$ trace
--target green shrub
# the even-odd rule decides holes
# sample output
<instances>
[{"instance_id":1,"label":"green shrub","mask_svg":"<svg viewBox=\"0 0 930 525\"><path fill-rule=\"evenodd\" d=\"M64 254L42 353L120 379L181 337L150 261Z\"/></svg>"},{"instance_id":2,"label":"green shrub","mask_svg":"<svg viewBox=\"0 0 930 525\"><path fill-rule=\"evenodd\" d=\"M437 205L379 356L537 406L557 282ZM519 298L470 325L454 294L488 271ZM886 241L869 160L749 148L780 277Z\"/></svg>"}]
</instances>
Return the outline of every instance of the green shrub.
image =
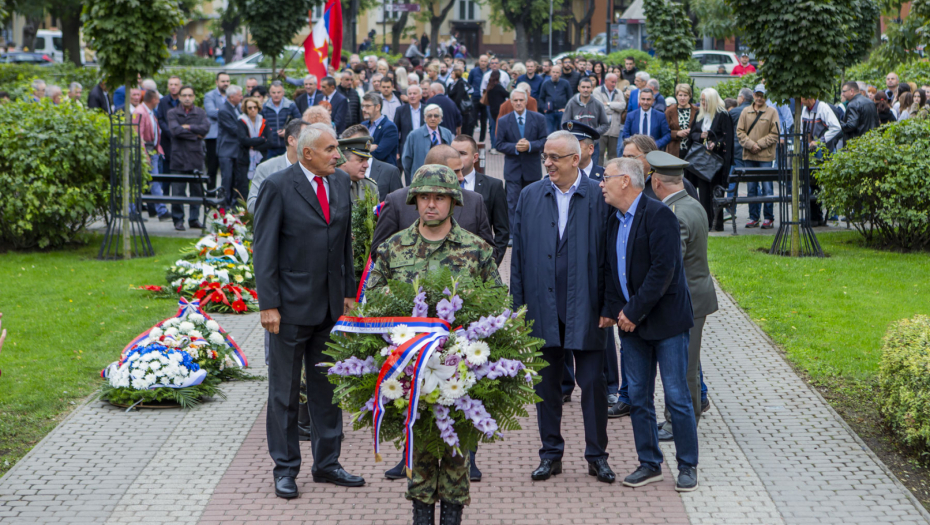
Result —
<instances>
[{"instance_id":1,"label":"green shrub","mask_svg":"<svg viewBox=\"0 0 930 525\"><path fill-rule=\"evenodd\" d=\"M195 105L203 108L203 98L206 93L216 88L216 73L214 72L201 69L178 67L160 71L153 77L158 87L159 92L163 94L168 93L167 86L167 82L170 77L176 75L181 78L182 85L189 85L193 87L195 94Z\"/></svg>"},{"instance_id":2,"label":"green shrub","mask_svg":"<svg viewBox=\"0 0 930 525\"><path fill-rule=\"evenodd\" d=\"M879 408L891 431L906 445L924 450L930 449L930 316L918 315L911 319L903 319L889 329L884 339L879 378L881 389Z\"/></svg>"},{"instance_id":3,"label":"green shrub","mask_svg":"<svg viewBox=\"0 0 930 525\"><path fill-rule=\"evenodd\" d=\"M65 94L71 82L79 82L83 87L83 102L86 103L90 90L99 82L100 74L99 69L87 67L78 67L70 63L63 63L42 67L26 64L6 64L0 65L0 90L9 92L13 99L21 98L31 93L30 84L34 78L42 79L49 85L59 85Z\"/></svg>"},{"instance_id":4,"label":"green shrub","mask_svg":"<svg viewBox=\"0 0 930 525\"><path fill-rule=\"evenodd\" d=\"M722 99L731 98L736 99L741 88L745 88L754 89L755 86L760 83L761 79L755 72L738 77L733 77L729 80L717 84L715 87Z\"/></svg>"},{"instance_id":5,"label":"green shrub","mask_svg":"<svg viewBox=\"0 0 930 525\"><path fill-rule=\"evenodd\" d=\"M75 104L65 103L57 107L47 98L40 103L17 101L0 106L0 242L19 248L56 247L75 240L78 233L93 217L101 214L107 202L109 170L108 117L100 112L88 111Z\"/></svg>"},{"instance_id":6,"label":"green shrub","mask_svg":"<svg viewBox=\"0 0 930 525\"><path fill-rule=\"evenodd\" d=\"M821 188L820 195L822 206L847 216L869 243L908 250L930 246L930 158L927 154L930 149L930 120L914 118L878 128L850 141L843 149L828 158L816 175Z\"/></svg>"},{"instance_id":7,"label":"green shrub","mask_svg":"<svg viewBox=\"0 0 930 525\"><path fill-rule=\"evenodd\" d=\"M634 58L635 67L639 70L643 71L647 70L650 64L657 60L646 52L640 50L630 49L614 51L605 57L601 54L598 59L611 66L624 66L626 57L631 56Z\"/></svg>"},{"instance_id":8,"label":"green shrub","mask_svg":"<svg viewBox=\"0 0 930 525\"><path fill-rule=\"evenodd\" d=\"M861 81L881 89L885 89L885 78L888 72L881 67L881 61L871 58L847 70L845 76L846 80ZM915 82L918 88L922 85L930 84L930 61L922 60L900 64L893 69L898 75L901 82Z\"/></svg>"},{"instance_id":9,"label":"green shrub","mask_svg":"<svg viewBox=\"0 0 930 525\"><path fill-rule=\"evenodd\" d=\"M223 67L215 59L207 57L201 57L194 54L183 54L173 55L167 60L167 65L173 67L190 67L194 66L199 67Z\"/></svg>"}]
</instances>

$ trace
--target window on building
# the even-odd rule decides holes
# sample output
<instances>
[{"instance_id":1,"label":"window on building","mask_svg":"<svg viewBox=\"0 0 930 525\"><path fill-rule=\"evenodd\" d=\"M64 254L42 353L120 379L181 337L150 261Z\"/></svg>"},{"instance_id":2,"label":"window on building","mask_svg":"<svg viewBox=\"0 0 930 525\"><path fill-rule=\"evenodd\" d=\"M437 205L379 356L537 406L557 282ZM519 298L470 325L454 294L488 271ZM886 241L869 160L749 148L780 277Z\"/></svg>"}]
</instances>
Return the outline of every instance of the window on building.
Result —
<instances>
[{"instance_id":1,"label":"window on building","mask_svg":"<svg viewBox=\"0 0 930 525\"><path fill-rule=\"evenodd\" d=\"M311 21L315 22L324 16L324 4L319 4L321 5L314 6L312 10L312 16Z\"/></svg>"},{"instance_id":2,"label":"window on building","mask_svg":"<svg viewBox=\"0 0 930 525\"><path fill-rule=\"evenodd\" d=\"M475 20L477 17L477 9L475 0L459 0L458 13L458 20Z\"/></svg>"},{"instance_id":3,"label":"window on building","mask_svg":"<svg viewBox=\"0 0 930 525\"><path fill-rule=\"evenodd\" d=\"M383 0L383 5L379 10L378 21L381 22L389 21L391 22L395 21L399 19L401 13L398 11L386 11L385 5L391 5L395 3L403 3L395 0Z\"/></svg>"}]
</instances>

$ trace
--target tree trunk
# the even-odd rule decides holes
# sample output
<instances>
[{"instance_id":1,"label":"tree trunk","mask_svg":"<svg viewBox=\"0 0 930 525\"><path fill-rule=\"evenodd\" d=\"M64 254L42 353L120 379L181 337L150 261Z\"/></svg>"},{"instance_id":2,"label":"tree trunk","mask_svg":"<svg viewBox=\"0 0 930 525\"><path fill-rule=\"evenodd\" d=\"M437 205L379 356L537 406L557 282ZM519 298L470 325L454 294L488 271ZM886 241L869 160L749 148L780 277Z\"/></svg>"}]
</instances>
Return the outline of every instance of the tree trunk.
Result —
<instances>
[{"instance_id":1,"label":"tree trunk","mask_svg":"<svg viewBox=\"0 0 930 525\"><path fill-rule=\"evenodd\" d=\"M82 65L81 56L80 36L81 20L81 13L79 9L70 9L61 14L62 43L66 62L67 60L80 67Z\"/></svg>"},{"instance_id":2,"label":"tree trunk","mask_svg":"<svg viewBox=\"0 0 930 525\"><path fill-rule=\"evenodd\" d=\"M431 57L437 58L440 56L439 47L439 33L442 22L441 18L437 23L438 16L431 16L430 21ZM444 53L445 49L441 52Z\"/></svg>"},{"instance_id":3,"label":"tree trunk","mask_svg":"<svg viewBox=\"0 0 930 525\"><path fill-rule=\"evenodd\" d=\"M408 11L404 11L395 23L393 23L391 27L392 31L392 40L391 38L392 53L397 54L402 54L400 50L401 48L401 40L403 32L406 27L408 21L409 15Z\"/></svg>"},{"instance_id":4,"label":"tree trunk","mask_svg":"<svg viewBox=\"0 0 930 525\"><path fill-rule=\"evenodd\" d=\"M224 35L226 43L223 55L225 64L231 64L234 55L235 47L233 40L234 34L237 27L233 27L233 24L224 25ZM238 26L237 22L234 26Z\"/></svg>"},{"instance_id":5,"label":"tree trunk","mask_svg":"<svg viewBox=\"0 0 930 525\"><path fill-rule=\"evenodd\" d=\"M34 49L35 38L40 24L41 24L42 20L38 18L28 18L27 16L26 22L23 27L22 32L23 41L22 42L22 47L24 51L33 51Z\"/></svg>"},{"instance_id":6,"label":"tree trunk","mask_svg":"<svg viewBox=\"0 0 930 525\"><path fill-rule=\"evenodd\" d=\"M702 46L704 50L708 50L715 49L714 42L714 37L704 36L702 40Z\"/></svg>"},{"instance_id":7,"label":"tree trunk","mask_svg":"<svg viewBox=\"0 0 930 525\"><path fill-rule=\"evenodd\" d=\"M529 55L529 44L528 35L526 27L525 17L521 17L514 25L515 37L515 49L516 57L525 57Z\"/></svg>"},{"instance_id":8,"label":"tree trunk","mask_svg":"<svg viewBox=\"0 0 930 525\"><path fill-rule=\"evenodd\" d=\"M348 47L351 53L357 52L356 41L355 29L353 25L356 19L357 5L358 0L351 0L348 7L344 5L342 6L343 14L343 48Z\"/></svg>"},{"instance_id":9,"label":"tree trunk","mask_svg":"<svg viewBox=\"0 0 930 525\"><path fill-rule=\"evenodd\" d=\"M130 259L132 258L130 237L131 225L130 192L131 155L130 146L132 139L132 115L129 110L129 95L131 91L131 87L128 83L125 87L126 99L126 106L124 110L125 118L125 123L123 136L122 195L122 223L123 259ZM136 210L140 215L141 221L141 210Z\"/></svg>"},{"instance_id":10,"label":"tree trunk","mask_svg":"<svg viewBox=\"0 0 930 525\"><path fill-rule=\"evenodd\" d=\"M790 249L790 253L792 257L796 257L800 256L801 245L799 221L800 216L799 209L800 202L799 195L799 162L792 162L791 215L791 219L794 224L791 226ZM801 133L802 117L801 104L798 102L795 106L795 133ZM804 140L802 135L801 141L795 144L795 148L801 148L795 151L803 151L803 146L800 142Z\"/></svg>"}]
</instances>

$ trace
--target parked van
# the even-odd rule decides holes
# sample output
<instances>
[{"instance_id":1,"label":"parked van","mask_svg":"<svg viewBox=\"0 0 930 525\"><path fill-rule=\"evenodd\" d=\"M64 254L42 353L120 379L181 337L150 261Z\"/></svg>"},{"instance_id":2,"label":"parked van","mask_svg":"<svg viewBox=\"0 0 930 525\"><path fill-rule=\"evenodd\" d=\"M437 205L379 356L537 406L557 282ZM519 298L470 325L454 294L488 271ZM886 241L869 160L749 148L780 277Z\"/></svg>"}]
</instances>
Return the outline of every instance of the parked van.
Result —
<instances>
[{"instance_id":1,"label":"parked van","mask_svg":"<svg viewBox=\"0 0 930 525\"><path fill-rule=\"evenodd\" d=\"M35 39L33 52L46 54L56 62L60 63L64 61L64 55L62 33L60 30L38 30ZM81 60L82 64L86 63L85 54L81 51Z\"/></svg>"}]
</instances>

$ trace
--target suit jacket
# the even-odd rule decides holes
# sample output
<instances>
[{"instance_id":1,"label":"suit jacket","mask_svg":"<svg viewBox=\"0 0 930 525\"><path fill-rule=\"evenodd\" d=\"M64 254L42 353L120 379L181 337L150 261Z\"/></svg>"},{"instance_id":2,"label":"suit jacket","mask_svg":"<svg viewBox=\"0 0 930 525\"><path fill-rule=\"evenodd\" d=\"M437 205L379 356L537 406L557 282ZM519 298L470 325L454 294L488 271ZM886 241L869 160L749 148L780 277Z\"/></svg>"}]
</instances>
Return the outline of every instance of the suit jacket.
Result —
<instances>
[{"instance_id":1,"label":"suit jacket","mask_svg":"<svg viewBox=\"0 0 930 525\"><path fill-rule=\"evenodd\" d=\"M455 133L458 128L462 126L462 116L460 111L454 101L445 94L439 94L429 98L425 105L436 104L442 109L443 115L442 121L440 125L450 130Z\"/></svg>"},{"instance_id":2,"label":"suit jacket","mask_svg":"<svg viewBox=\"0 0 930 525\"><path fill-rule=\"evenodd\" d=\"M108 93L103 90L99 83L94 86L89 95L87 105L88 109L100 109L109 115L111 112L111 99Z\"/></svg>"},{"instance_id":3,"label":"suit jacket","mask_svg":"<svg viewBox=\"0 0 930 525\"><path fill-rule=\"evenodd\" d=\"M171 136L170 127L167 120L167 112L180 105L180 99L174 100L169 94L162 97L159 102L155 111L160 131L162 149L166 158L170 158L171 150Z\"/></svg>"},{"instance_id":4,"label":"suit jacket","mask_svg":"<svg viewBox=\"0 0 930 525\"><path fill-rule=\"evenodd\" d=\"M426 126L421 126L407 137L401 160L404 171L412 181L413 176L423 163L427 154L432 146L430 129ZM453 135L451 131L439 125L438 131L440 138L442 144L452 144Z\"/></svg>"},{"instance_id":5,"label":"suit jacket","mask_svg":"<svg viewBox=\"0 0 930 525\"><path fill-rule=\"evenodd\" d=\"M529 111L525 111L524 137L532 144L528 152L518 152L515 145L521 138L516 113L510 113L498 121L495 144L496 149L505 155L504 168L504 175L505 181L527 181L534 182L540 180L543 171L540 156L543 150L548 135L545 117L538 113Z\"/></svg>"},{"instance_id":6,"label":"suit jacket","mask_svg":"<svg viewBox=\"0 0 930 525\"><path fill-rule=\"evenodd\" d=\"M396 167L373 158L369 160L371 167L369 177L378 185L379 193L379 201L383 202L390 193L402 188L403 184L401 178L400 170Z\"/></svg>"},{"instance_id":7,"label":"suit jacket","mask_svg":"<svg viewBox=\"0 0 930 525\"><path fill-rule=\"evenodd\" d=\"M481 194L494 234L494 240L493 244L495 261L499 266L506 252L510 238L509 223L509 213L506 201L506 194L502 181L488 176L475 170L475 192Z\"/></svg>"},{"instance_id":8,"label":"suit jacket","mask_svg":"<svg viewBox=\"0 0 930 525\"><path fill-rule=\"evenodd\" d=\"M393 121L398 129L399 139L399 151L403 153L407 138L414 129L411 112L411 108L408 102L397 108ZM425 122L424 112L425 107L421 102L419 109L419 120L418 127L424 126Z\"/></svg>"},{"instance_id":9,"label":"suit jacket","mask_svg":"<svg viewBox=\"0 0 930 525\"><path fill-rule=\"evenodd\" d=\"M398 150L398 133L397 128L394 123L385 117L374 130L371 130L372 142L379 147L371 153L373 158L392 165L397 166L396 158ZM366 120L361 124L370 129L370 120Z\"/></svg>"},{"instance_id":10,"label":"suit jacket","mask_svg":"<svg viewBox=\"0 0 930 525\"><path fill-rule=\"evenodd\" d=\"M684 269L690 293L693 313L694 317L704 317L718 310L716 294L708 263L707 249L708 227L706 212L701 204L685 192L680 192L669 198L666 204L675 214L679 223L681 252L683 256Z\"/></svg>"},{"instance_id":11,"label":"suit jacket","mask_svg":"<svg viewBox=\"0 0 930 525\"><path fill-rule=\"evenodd\" d=\"M337 91L333 91L330 102L332 111L331 110L332 120L338 136L346 129L348 116L348 101L346 97ZM325 98L325 94L321 93L316 99L315 105L319 105Z\"/></svg>"},{"instance_id":12,"label":"suit jacket","mask_svg":"<svg viewBox=\"0 0 930 525\"><path fill-rule=\"evenodd\" d=\"M222 157L239 158L238 126L238 113L235 107L226 100L218 111L218 129L216 149L217 157Z\"/></svg>"},{"instance_id":13,"label":"suit jacket","mask_svg":"<svg viewBox=\"0 0 930 525\"><path fill-rule=\"evenodd\" d=\"M295 103L301 115L311 106L318 105L319 101L323 99L324 95L320 89L314 91L312 99L310 95L306 93L294 100ZM335 119L335 110L332 115Z\"/></svg>"},{"instance_id":14,"label":"suit jacket","mask_svg":"<svg viewBox=\"0 0 930 525\"><path fill-rule=\"evenodd\" d=\"M589 178L599 183L603 180L603 176L605 172L605 168L601 166L595 164L592 169L590 174L587 174Z\"/></svg>"},{"instance_id":15,"label":"suit jacket","mask_svg":"<svg viewBox=\"0 0 930 525\"><path fill-rule=\"evenodd\" d=\"M673 104L665 110L666 119L669 125L670 133L670 141L667 148L667 152L672 155L677 157L681 157L681 146L682 138L676 136L677 132L683 130L679 124L678 111L678 104ZM695 120L700 109L697 105L691 104L691 110L687 130L690 130L691 126ZM691 143L689 139L688 144Z\"/></svg>"},{"instance_id":16,"label":"suit jacket","mask_svg":"<svg viewBox=\"0 0 930 525\"><path fill-rule=\"evenodd\" d=\"M509 99L501 105L498 114L497 122L499 122L501 118L514 111L513 106ZM538 104L536 99L530 96L527 101L526 107L527 111L538 112Z\"/></svg>"},{"instance_id":17,"label":"suit jacket","mask_svg":"<svg viewBox=\"0 0 930 525\"><path fill-rule=\"evenodd\" d=\"M376 252L378 247L393 235L412 225L420 217L415 205L406 205L409 187L405 187L388 195L384 202L374 231L371 249L372 257ZM482 198L478 193L462 189L464 206L456 206L453 211L453 218L464 229L478 236L490 245L495 246L487 214Z\"/></svg>"},{"instance_id":18,"label":"suit jacket","mask_svg":"<svg viewBox=\"0 0 930 525\"><path fill-rule=\"evenodd\" d=\"M255 206L261 186L266 179L272 175L289 167L286 152L285 154L273 157L262 162L257 166L250 182L250 188L247 200L247 208L250 213L255 214Z\"/></svg>"},{"instance_id":19,"label":"suit jacket","mask_svg":"<svg viewBox=\"0 0 930 525\"><path fill-rule=\"evenodd\" d=\"M356 292L351 235L351 213L350 178L340 170L329 176L329 194L330 222L326 222L317 196L299 164L295 164L269 177L262 183L258 195L254 220L254 265L260 310L278 308L282 323L310 326L321 325L327 317L334 322L343 312L344 297L354 298Z\"/></svg>"},{"instance_id":20,"label":"suit jacket","mask_svg":"<svg viewBox=\"0 0 930 525\"><path fill-rule=\"evenodd\" d=\"M678 221L671 209L660 202L645 196L641 196L634 215L628 239L625 259L629 302L623 295L619 279L617 244L620 222L615 209L610 213L607 224L607 264L609 276L606 280L606 305L601 315L617 319L622 310L628 319L636 325L635 332L644 340L661 340L680 334L693 326L693 316L690 296L682 262Z\"/></svg>"},{"instance_id":21,"label":"suit jacket","mask_svg":"<svg viewBox=\"0 0 930 525\"><path fill-rule=\"evenodd\" d=\"M218 135L218 113L220 109L225 101L225 95L221 94L217 88L205 93L203 101L204 109L211 124L210 130L204 139L216 139Z\"/></svg>"},{"instance_id":22,"label":"suit jacket","mask_svg":"<svg viewBox=\"0 0 930 525\"><path fill-rule=\"evenodd\" d=\"M572 350L603 351L606 341L606 330L597 328L604 302L606 219L611 208L605 202L597 182L580 174L579 186L571 198L567 223L562 237L567 241L568 268L564 344L560 341L556 291L556 253L558 241L558 209L552 184L547 177L524 188L516 206L511 257L511 278L510 283L514 310L527 305L527 320L533 320L532 335L545 339L545 347L561 347Z\"/></svg>"},{"instance_id":23,"label":"suit jacket","mask_svg":"<svg viewBox=\"0 0 930 525\"><path fill-rule=\"evenodd\" d=\"M670 129L664 112L653 109L650 114L649 123L650 129L648 134L655 140L658 149L664 149L671 139ZM617 156L622 156L622 141L639 132L639 121L642 110L639 108L628 113L622 132L621 137L618 141L618 149Z\"/></svg>"},{"instance_id":24,"label":"suit jacket","mask_svg":"<svg viewBox=\"0 0 930 525\"><path fill-rule=\"evenodd\" d=\"M593 91L592 96L602 103L608 116L610 123L606 135L610 137L619 137L623 125L622 118L624 112L626 108L626 103L623 92L616 88L614 92L613 101L611 101L605 87L601 86Z\"/></svg>"},{"instance_id":25,"label":"suit jacket","mask_svg":"<svg viewBox=\"0 0 930 525\"><path fill-rule=\"evenodd\" d=\"M708 134L707 140L714 141L714 147L713 152L717 154L725 160L717 174L718 179L726 177L729 173L733 157L733 145L735 137L735 133L730 116L726 111L720 111L715 116L712 121ZM692 124L689 138L692 142L692 144L701 142L702 128L702 121L695 120ZM721 184L726 181L714 181Z\"/></svg>"}]
</instances>

